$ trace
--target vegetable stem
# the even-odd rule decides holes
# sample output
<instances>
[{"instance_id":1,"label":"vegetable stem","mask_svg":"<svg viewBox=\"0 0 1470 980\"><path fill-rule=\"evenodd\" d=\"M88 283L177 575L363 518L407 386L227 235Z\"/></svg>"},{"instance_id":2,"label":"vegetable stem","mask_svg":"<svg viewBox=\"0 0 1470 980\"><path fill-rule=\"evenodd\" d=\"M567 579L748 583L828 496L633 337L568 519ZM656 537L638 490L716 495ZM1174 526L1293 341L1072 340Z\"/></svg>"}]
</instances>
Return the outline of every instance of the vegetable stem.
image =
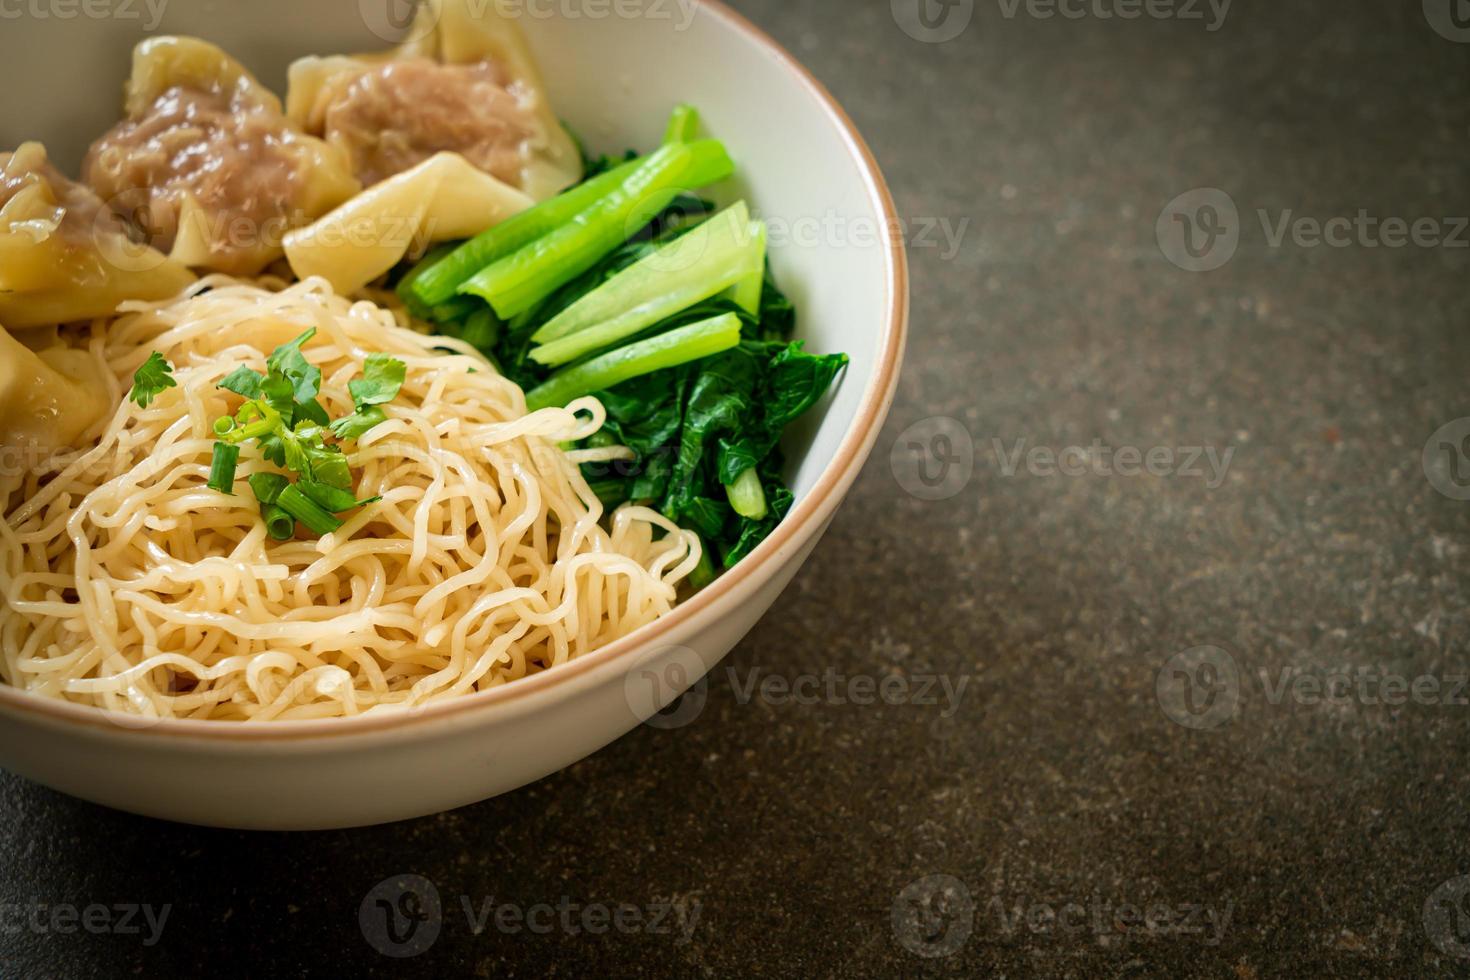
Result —
<instances>
[{"instance_id":1,"label":"vegetable stem","mask_svg":"<svg viewBox=\"0 0 1470 980\"><path fill-rule=\"evenodd\" d=\"M459 288L487 300L503 320L514 317L592 267L597 261L648 223L682 191L727 177L734 166L717 140L665 145L640 164L618 187L551 232L484 268Z\"/></svg>"},{"instance_id":2,"label":"vegetable stem","mask_svg":"<svg viewBox=\"0 0 1470 980\"><path fill-rule=\"evenodd\" d=\"M275 505L302 523L314 534L319 536L334 532L342 526L342 522L310 499L294 485L290 485L281 490Z\"/></svg>"},{"instance_id":3,"label":"vegetable stem","mask_svg":"<svg viewBox=\"0 0 1470 980\"><path fill-rule=\"evenodd\" d=\"M693 106L686 104L681 104L674 109L665 134L664 144L691 142L695 137L699 123L699 114Z\"/></svg>"},{"instance_id":4,"label":"vegetable stem","mask_svg":"<svg viewBox=\"0 0 1470 980\"><path fill-rule=\"evenodd\" d=\"M262 515L269 535L273 540L282 541L290 540L295 534L295 518L276 504L263 504L262 509Z\"/></svg>"},{"instance_id":5,"label":"vegetable stem","mask_svg":"<svg viewBox=\"0 0 1470 980\"><path fill-rule=\"evenodd\" d=\"M759 317L764 284L764 278L768 236L766 225L762 222L757 221L749 223L748 230L754 243L752 247L751 266L745 278L736 284L731 292L731 299L753 316Z\"/></svg>"},{"instance_id":6,"label":"vegetable stem","mask_svg":"<svg viewBox=\"0 0 1470 980\"><path fill-rule=\"evenodd\" d=\"M233 495L233 487L240 454L240 446L222 442L215 442L213 450L213 454L207 486L222 493Z\"/></svg>"},{"instance_id":7,"label":"vegetable stem","mask_svg":"<svg viewBox=\"0 0 1470 980\"><path fill-rule=\"evenodd\" d=\"M553 368L607 347L748 279L751 273L761 276L764 247L747 233L751 227L745 202L739 202L681 237L647 255L577 301L531 336L543 345L531 351L530 359Z\"/></svg>"},{"instance_id":8,"label":"vegetable stem","mask_svg":"<svg viewBox=\"0 0 1470 980\"><path fill-rule=\"evenodd\" d=\"M718 573L716 569L712 555L712 543L701 539L701 556L695 568L690 575L688 581L692 591L697 592L711 584L717 577Z\"/></svg>"},{"instance_id":9,"label":"vegetable stem","mask_svg":"<svg viewBox=\"0 0 1470 980\"><path fill-rule=\"evenodd\" d=\"M743 471L734 483L726 486L727 495L731 505L737 514L752 520L762 520L768 515L768 507L766 497L755 466Z\"/></svg>"},{"instance_id":10,"label":"vegetable stem","mask_svg":"<svg viewBox=\"0 0 1470 980\"><path fill-rule=\"evenodd\" d=\"M449 302L463 284L482 269L557 228L617 187L643 163L645 158L639 158L616 167L514 216L471 239L447 255L429 255L407 275L405 292L424 308L432 308Z\"/></svg>"},{"instance_id":11,"label":"vegetable stem","mask_svg":"<svg viewBox=\"0 0 1470 980\"><path fill-rule=\"evenodd\" d=\"M630 379L712 355L737 346L740 340L740 320L734 313L727 313L631 344L559 372L527 394L527 404L530 411L553 406L560 407L579 397L606 389Z\"/></svg>"}]
</instances>

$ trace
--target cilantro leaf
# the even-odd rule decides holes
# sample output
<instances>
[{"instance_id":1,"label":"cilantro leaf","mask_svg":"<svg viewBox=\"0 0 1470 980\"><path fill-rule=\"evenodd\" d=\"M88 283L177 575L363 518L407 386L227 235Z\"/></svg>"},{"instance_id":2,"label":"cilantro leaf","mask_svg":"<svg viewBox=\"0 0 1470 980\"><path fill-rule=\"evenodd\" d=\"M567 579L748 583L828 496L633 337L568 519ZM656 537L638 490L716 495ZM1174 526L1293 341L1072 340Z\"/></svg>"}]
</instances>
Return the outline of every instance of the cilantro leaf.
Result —
<instances>
[{"instance_id":1,"label":"cilantro leaf","mask_svg":"<svg viewBox=\"0 0 1470 980\"><path fill-rule=\"evenodd\" d=\"M363 378L349 381L349 390L359 411L365 407L391 402L398 394L406 377L406 366L403 361L385 354L375 353L368 355L365 361Z\"/></svg>"},{"instance_id":2,"label":"cilantro leaf","mask_svg":"<svg viewBox=\"0 0 1470 980\"><path fill-rule=\"evenodd\" d=\"M331 432L339 439L345 440L349 439L356 440L373 428L387 420L386 415L379 406L373 405L364 408L350 415L337 420L331 424Z\"/></svg>"},{"instance_id":3,"label":"cilantro leaf","mask_svg":"<svg viewBox=\"0 0 1470 980\"><path fill-rule=\"evenodd\" d=\"M322 376L320 369L307 361L301 350L302 346L316 334L314 326L292 341L276 348L266 361L271 376L280 376L290 383L293 400L299 404L313 401L319 393Z\"/></svg>"},{"instance_id":4,"label":"cilantro leaf","mask_svg":"<svg viewBox=\"0 0 1470 980\"><path fill-rule=\"evenodd\" d=\"M264 377L248 367L242 365L220 381L217 387L236 393L247 399L258 399L261 395L261 387Z\"/></svg>"},{"instance_id":5,"label":"cilantro leaf","mask_svg":"<svg viewBox=\"0 0 1470 980\"><path fill-rule=\"evenodd\" d=\"M143 408L147 408L162 391L168 388L178 386L172 375L173 368L159 352L154 351L144 363L135 372L129 398Z\"/></svg>"}]
</instances>

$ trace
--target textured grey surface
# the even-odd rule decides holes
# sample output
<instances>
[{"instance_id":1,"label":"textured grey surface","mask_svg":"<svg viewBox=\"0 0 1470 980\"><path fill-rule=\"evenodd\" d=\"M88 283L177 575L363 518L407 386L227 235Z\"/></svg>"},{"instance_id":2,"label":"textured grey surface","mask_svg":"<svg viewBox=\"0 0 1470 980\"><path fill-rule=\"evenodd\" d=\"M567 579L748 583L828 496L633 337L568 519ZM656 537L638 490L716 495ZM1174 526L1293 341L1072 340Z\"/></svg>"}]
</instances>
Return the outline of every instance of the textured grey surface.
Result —
<instances>
[{"instance_id":1,"label":"textured grey surface","mask_svg":"<svg viewBox=\"0 0 1470 980\"><path fill-rule=\"evenodd\" d=\"M965 232L956 254L913 241L913 337L898 401L872 461L804 573L711 681L703 714L679 730L640 729L582 764L518 793L436 818L364 831L287 836L200 831L111 813L0 777L3 930L39 904L170 903L163 936L0 933L0 974L20 976L239 975L714 976L1456 976L1470 969L1454 908L1470 865L1470 709L1451 690L1470 667L1470 505L1435 491L1420 452L1438 427L1469 414L1470 236L1446 218L1470 215L1470 46L1437 34L1418 4L1238 1L1215 32L1204 19L1101 19L1090 0L1082 19L1032 17L1026 4L978 2L967 30L943 45L911 40L886 2L740 2L834 90L874 146L905 216ZM1020 438L1029 447L1206 447L1233 454L1222 483L1184 473L1055 475L1003 459ZM846 676L969 679L958 705L795 703L741 693L753 670L792 679L831 670ZM1239 210L1240 248L1214 273L1188 273L1165 259L1154 224L1170 200L1202 186L1226 191ZM359 905L379 881L411 872L434 881L445 907L438 942L410 961L379 956L359 923ZM670 934L472 931L460 897L472 905L675 905ZM1269 216L1433 218L1461 247L1272 246L1256 212ZM904 491L889 461L894 443L963 454L969 435L974 475L952 498L926 502ZM1419 679L1422 703L1374 704L1381 679L1316 704L1307 687L1279 688L1290 671ZM1204 715L1182 715L1172 694L1191 680L1223 686ZM1204 645L1215 672L1159 673L1173 655ZM947 445L899 433L934 416L959 420ZM923 921L931 875L955 879L943 918ZM1167 906L1191 928L1139 925L1127 907ZM1453 490L1450 456L1435 456L1434 479Z\"/></svg>"}]
</instances>

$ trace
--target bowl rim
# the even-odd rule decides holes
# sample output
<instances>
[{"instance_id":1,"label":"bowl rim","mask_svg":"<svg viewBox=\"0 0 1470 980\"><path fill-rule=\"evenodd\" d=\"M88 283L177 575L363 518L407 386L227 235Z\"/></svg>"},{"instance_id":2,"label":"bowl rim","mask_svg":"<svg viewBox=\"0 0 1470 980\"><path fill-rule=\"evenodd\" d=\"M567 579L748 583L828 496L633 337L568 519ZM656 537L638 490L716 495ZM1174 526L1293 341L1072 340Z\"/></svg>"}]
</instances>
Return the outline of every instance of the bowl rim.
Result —
<instances>
[{"instance_id":1,"label":"bowl rim","mask_svg":"<svg viewBox=\"0 0 1470 980\"><path fill-rule=\"evenodd\" d=\"M355 717L275 721L258 725L180 718L144 719L81 704L39 697L0 682L0 713L22 713L49 720L100 728L119 735L157 736L231 742L302 741L383 733L515 702L564 686L617 660L632 660L637 651L656 647L659 639L682 626L694 627L699 620L714 619L740 601L737 591L776 570L777 551L800 549L824 528L869 456L895 394L908 328L909 302L907 257L893 198L874 155L848 115L821 82L770 35L720 0L702 0L700 6L760 47L797 80L836 125L850 153L857 162L870 199L882 216L887 308L882 327L877 362L853 422L815 486L746 560L661 618L605 646L565 664L501 686L426 705L407 712Z\"/></svg>"}]
</instances>

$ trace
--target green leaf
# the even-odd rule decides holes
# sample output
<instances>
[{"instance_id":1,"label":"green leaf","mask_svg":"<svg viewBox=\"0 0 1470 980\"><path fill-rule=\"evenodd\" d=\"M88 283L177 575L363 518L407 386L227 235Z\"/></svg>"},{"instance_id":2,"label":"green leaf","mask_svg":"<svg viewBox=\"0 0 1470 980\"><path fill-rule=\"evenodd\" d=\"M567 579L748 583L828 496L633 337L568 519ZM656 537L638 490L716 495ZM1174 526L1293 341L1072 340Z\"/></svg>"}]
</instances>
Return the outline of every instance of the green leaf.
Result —
<instances>
[{"instance_id":1,"label":"green leaf","mask_svg":"<svg viewBox=\"0 0 1470 980\"><path fill-rule=\"evenodd\" d=\"M256 399L261 397L261 384L265 377L247 366L242 365L219 382L217 387L234 392L247 399Z\"/></svg>"},{"instance_id":2,"label":"green leaf","mask_svg":"<svg viewBox=\"0 0 1470 980\"><path fill-rule=\"evenodd\" d=\"M387 416L379 406L369 406L364 409L337 420L331 424L330 430L339 440L356 440L373 428L387 420Z\"/></svg>"},{"instance_id":3,"label":"green leaf","mask_svg":"<svg viewBox=\"0 0 1470 980\"><path fill-rule=\"evenodd\" d=\"M328 446L318 443L310 443L305 446L309 465L311 480L345 490L350 490L352 483L351 471L345 455L334 446Z\"/></svg>"},{"instance_id":4,"label":"green leaf","mask_svg":"<svg viewBox=\"0 0 1470 980\"><path fill-rule=\"evenodd\" d=\"M269 374L284 377L291 385L294 402L304 403L312 401L319 394L322 375L320 369L308 362L301 350L302 346L317 334L314 326L292 341L276 348L267 360Z\"/></svg>"},{"instance_id":5,"label":"green leaf","mask_svg":"<svg viewBox=\"0 0 1470 980\"><path fill-rule=\"evenodd\" d=\"M129 397L142 408L147 408L158 394L168 388L178 386L172 375L173 368L159 352L154 351L144 363L135 372Z\"/></svg>"},{"instance_id":6,"label":"green leaf","mask_svg":"<svg viewBox=\"0 0 1470 980\"><path fill-rule=\"evenodd\" d=\"M274 504L285 487L289 485L289 481L285 476L274 473L263 472L253 474L246 480L259 501L263 504Z\"/></svg>"},{"instance_id":7,"label":"green leaf","mask_svg":"<svg viewBox=\"0 0 1470 980\"><path fill-rule=\"evenodd\" d=\"M329 414L317 399L314 398L306 402L299 402L294 405L293 420L294 424L308 423L323 427L328 426L331 420Z\"/></svg>"},{"instance_id":8,"label":"green leaf","mask_svg":"<svg viewBox=\"0 0 1470 980\"><path fill-rule=\"evenodd\" d=\"M385 354L376 353L368 355L365 361L363 378L349 381L349 390L359 411L365 407L384 404L393 400L398 394L406 378L406 366L403 361Z\"/></svg>"}]
</instances>

